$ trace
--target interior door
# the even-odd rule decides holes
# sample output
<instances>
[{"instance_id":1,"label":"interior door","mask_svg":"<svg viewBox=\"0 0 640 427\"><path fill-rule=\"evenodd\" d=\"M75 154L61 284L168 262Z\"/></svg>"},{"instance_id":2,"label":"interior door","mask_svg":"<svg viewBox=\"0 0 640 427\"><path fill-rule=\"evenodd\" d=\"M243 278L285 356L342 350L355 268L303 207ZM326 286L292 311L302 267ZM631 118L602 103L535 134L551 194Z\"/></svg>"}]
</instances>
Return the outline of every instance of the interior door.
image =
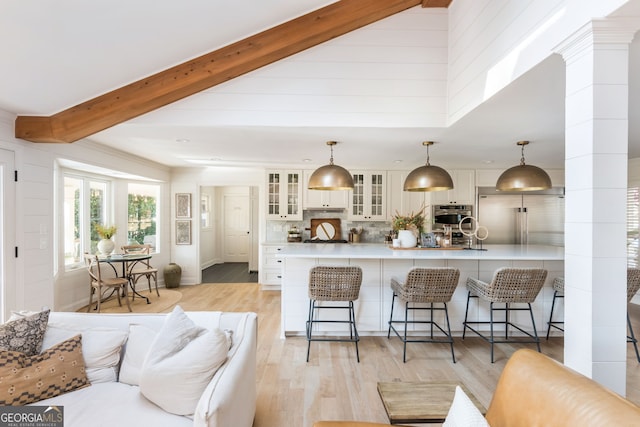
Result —
<instances>
[{"instance_id":1,"label":"interior door","mask_svg":"<svg viewBox=\"0 0 640 427\"><path fill-rule=\"evenodd\" d=\"M11 151L0 149L0 293L2 304L0 304L0 321L4 321L12 309L17 309L17 294L15 272L15 226L15 202L14 153Z\"/></svg>"},{"instance_id":2,"label":"interior door","mask_svg":"<svg viewBox=\"0 0 640 427\"><path fill-rule=\"evenodd\" d=\"M224 262L249 262L250 234L251 227L250 220L250 203L249 196L243 195L224 195Z\"/></svg>"}]
</instances>

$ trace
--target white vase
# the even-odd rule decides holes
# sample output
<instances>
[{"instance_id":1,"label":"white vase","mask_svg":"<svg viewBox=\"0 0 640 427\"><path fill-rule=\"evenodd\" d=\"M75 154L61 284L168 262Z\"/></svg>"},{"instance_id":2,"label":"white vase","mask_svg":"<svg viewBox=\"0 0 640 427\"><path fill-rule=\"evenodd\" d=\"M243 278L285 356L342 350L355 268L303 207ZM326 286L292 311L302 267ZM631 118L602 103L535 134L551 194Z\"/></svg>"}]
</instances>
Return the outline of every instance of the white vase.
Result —
<instances>
[{"instance_id":1,"label":"white vase","mask_svg":"<svg viewBox=\"0 0 640 427\"><path fill-rule=\"evenodd\" d=\"M99 251L102 255L107 256L111 254L114 251L115 247L115 243L110 239L102 239L98 242L97 247Z\"/></svg>"},{"instance_id":2,"label":"white vase","mask_svg":"<svg viewBox=\"0 0 640 427\"><path fill-rule=\"evenodd\" d=\"M400 247L405 248L409 248L416 247L417 243L417 238L413 231L409 230L398 230L398 238L400 242Z\"/></svg>"}]
</instances>

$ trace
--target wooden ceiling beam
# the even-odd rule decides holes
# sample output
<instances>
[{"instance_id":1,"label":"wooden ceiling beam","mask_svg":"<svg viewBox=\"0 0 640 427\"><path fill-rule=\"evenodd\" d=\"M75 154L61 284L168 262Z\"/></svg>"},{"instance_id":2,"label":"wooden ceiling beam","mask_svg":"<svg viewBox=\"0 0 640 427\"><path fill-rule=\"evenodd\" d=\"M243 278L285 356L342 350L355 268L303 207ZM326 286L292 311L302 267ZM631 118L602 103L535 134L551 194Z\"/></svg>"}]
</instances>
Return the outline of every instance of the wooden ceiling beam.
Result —
<instances>
[{"instance_id":1,"label":"wooden ceiling beam","mask_svg":"<svg viewBox=\"0 0 640 427\"><path fill-rule=\"evenodd\" d=\"M34 142L70 143L154 110L292 55L402 11L421 4L422 0L342 0L242 40L94 98L51 116L18 116L15 125L15 137Z\"/></svg>"},{"instance_id":2,"label":"wooden ceiling beam","mask_svg":"<svg viewBox=\"0 0 640 427\"><path fill-rule=\"evenodd\" d=\"M433 8L437 7L448 8L452 1L453 0L422 0L422 7L425 8Z\"/></svg>"}]
</instances>

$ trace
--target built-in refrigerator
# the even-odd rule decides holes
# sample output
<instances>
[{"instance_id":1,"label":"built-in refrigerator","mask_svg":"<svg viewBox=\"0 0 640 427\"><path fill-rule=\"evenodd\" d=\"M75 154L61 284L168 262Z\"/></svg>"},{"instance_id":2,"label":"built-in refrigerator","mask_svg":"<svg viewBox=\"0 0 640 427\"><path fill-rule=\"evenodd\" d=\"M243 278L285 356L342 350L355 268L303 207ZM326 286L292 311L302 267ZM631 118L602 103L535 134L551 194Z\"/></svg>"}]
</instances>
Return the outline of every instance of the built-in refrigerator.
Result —
<instances>
[{"instance_id":1,"label":"built-in refrigerator","mask_svg":"<svg viewBox=\"0 0 640 427\"><path fill-rule=\"evenodd\" d=\"M556 187L542 191L514 193L499 192L493 187L478 187L478 199L477 214L478 224L487 228L488 236L483 244L537 244L559 246L564 246L564 187Z\"/></svg>"}]
</instances>

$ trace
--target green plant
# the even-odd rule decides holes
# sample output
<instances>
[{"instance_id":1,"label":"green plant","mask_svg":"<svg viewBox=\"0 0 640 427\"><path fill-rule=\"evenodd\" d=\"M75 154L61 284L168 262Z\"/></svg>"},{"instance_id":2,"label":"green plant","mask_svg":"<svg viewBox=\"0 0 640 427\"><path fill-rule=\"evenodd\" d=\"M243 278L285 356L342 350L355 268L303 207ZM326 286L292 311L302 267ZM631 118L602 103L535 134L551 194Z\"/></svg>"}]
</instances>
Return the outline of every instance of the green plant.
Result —
<instances>
[{"instance_id":1,"label":"green plant","mask_svg":"<svg viewBox=\"0 0 640 427\"><path fill-rule=\"evenodd\" d=\"M99 237L103 239L110 239L116 233L117 229L116 225L112 226L107 226L100 224L96 224L95 229Z\"/></svg>"},{"instance_id":2,"label":"green plant","mask_svg":"<svg viewBox=\"0 0 640 427\"><path fill-rule=\"evenodd\" d=\"M395 215L392 218L392 226L394 231L403 230L410 230L422 233L423 231L425 219L424 212L424 207L416 213L412 212L407 215L401 215L396 211Z\"/></svg>"}]
</instances>

